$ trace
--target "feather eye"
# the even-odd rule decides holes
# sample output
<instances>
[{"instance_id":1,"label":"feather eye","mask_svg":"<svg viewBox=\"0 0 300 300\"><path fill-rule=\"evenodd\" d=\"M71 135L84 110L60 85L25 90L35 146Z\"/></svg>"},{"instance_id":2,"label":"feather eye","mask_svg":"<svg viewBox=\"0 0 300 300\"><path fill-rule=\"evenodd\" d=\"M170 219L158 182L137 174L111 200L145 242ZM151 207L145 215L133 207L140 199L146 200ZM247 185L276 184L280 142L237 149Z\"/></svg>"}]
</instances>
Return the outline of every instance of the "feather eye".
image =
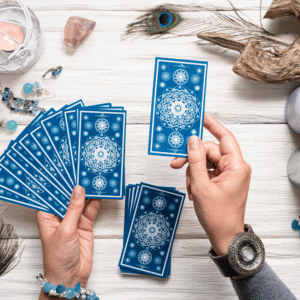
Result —
<instances>
[{"instance_id":1,"label":"feather eye","mask_svg":"<svg viewBox=\"0 0 300 300\"><path fill-rule=\"evenodd\" d=\"M181 15L175 10L177 9L172 9L172 6L164 6L164 5L155 8L149 12L145 14L140 17L134 22L128 25L127 26L126 35L138 35L140 34L150 36L167 33L173 28L177 26L181 21Z\"/></svg>"},{"instance_id":2,"label":"feather eye","mask_svg":"<svg viewBox=\"0 0 300 300\"><path fill-rule=\"evenodd\" d=\"M136 21L128 25L125 36L130 38L135 37L146 36L151 38L174 37L180 37L185 36L194 37L197 42L197 36L202 39L197 43L201 44L214 44L211 33L215 32L218 34L228 34L238 42L243 43L247 42L251 38L255 38L259 40L263 48L268 48L273 46L290 45L289 43L276 37L271 33L265 30L264 28L244 19L230 1L228 1L232 8L234 15L207 9L200 6L182 5L175 5L167 4L154 8L138 18Z\"/></svg>"}]
</instances>

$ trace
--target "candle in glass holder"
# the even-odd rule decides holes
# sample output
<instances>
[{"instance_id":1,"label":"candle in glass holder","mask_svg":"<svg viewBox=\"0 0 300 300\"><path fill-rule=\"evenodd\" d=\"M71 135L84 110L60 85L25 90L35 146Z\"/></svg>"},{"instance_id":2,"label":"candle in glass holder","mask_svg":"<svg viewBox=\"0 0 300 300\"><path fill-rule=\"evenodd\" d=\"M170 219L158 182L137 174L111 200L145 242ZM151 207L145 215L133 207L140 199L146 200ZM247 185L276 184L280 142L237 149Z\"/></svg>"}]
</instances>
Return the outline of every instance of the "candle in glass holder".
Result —
<instances>
[{"instance_id":1,"label":"candle in glass holder","mask_svg":"<svg viewBox=\"0 0 300 300\"><path fill-rule=\"evenodd\" d=\"M13 51L19 47L23 40L23 31L21 27L21 26L14 24L4 22L0 22L0 48L4 51Z\"/></svg>"}]
</instances>

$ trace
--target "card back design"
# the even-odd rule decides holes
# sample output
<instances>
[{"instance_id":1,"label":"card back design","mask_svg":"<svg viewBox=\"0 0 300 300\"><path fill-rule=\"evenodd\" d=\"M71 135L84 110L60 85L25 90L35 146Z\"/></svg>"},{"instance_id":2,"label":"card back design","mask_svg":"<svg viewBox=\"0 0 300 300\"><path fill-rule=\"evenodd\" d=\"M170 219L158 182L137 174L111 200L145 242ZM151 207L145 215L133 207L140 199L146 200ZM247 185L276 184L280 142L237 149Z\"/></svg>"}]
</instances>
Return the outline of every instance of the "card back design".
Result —
<instances>
[{"instance_id":1,"label":"card back design","mask_svg":"<svg viewBox=\"0 0 300 300\"><path fill-rule=\"evenodd\" d=\"M207 62L160 58L156 58L155 67L151 119L148 155L176 156L187 157L187 142L190 136L196 135L202 138L205 98L207 67Z\"/></svg>"}]
</instances>

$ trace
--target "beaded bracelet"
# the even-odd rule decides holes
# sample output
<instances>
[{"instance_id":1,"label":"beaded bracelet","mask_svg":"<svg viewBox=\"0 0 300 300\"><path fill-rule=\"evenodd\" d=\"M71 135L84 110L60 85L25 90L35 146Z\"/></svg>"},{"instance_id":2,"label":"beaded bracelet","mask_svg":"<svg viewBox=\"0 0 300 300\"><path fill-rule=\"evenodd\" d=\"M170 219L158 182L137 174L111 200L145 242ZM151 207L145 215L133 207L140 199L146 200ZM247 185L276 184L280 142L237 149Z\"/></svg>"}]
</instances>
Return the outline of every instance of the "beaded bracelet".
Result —
<instances>
[{"instance_id":1,"label":"beaded bracelet","mask_svg":"<svg viewBox=\"0 0 300 300\"><path fill-rule=\"evenodd\" d=\"M65 288L64 284L57 285L59 286L53 285L41 274L40 274L36 277L38 281L42 286L42 289L44 293L51 297L57 297L57 296L61 298L71 299L76 298L74 299L91 300L101 300L96 295L94 291L83 288L81 288L81 284L79 283L73 288Z\"/></svg>"}]
</instances>

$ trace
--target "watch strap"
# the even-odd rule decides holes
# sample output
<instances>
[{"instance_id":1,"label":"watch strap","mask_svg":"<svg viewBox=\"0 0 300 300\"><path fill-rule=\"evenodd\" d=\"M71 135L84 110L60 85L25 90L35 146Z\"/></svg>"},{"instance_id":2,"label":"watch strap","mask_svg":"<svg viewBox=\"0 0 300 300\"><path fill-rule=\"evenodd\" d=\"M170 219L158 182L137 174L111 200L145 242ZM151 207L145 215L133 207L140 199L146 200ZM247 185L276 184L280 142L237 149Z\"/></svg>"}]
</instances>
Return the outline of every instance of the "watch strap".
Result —
<instances>
[{"instance_id":1,"label":"watch strap","mask_svg":"<svg viewBox=\"0 0 300 300\"><path fill-rule=\"evenodd\" d=\"M228 254L227 254L223 256L218 256L213 248L211 247L209 251L210 258L214 261L220 271L223 276L228 277L232 277L240 275L232 268L229 262L229 259ZM244 231L250 233L254 234L253 230L251 226L247 224L245 224L244 227Z\"/></svg>"},{"instance_id":2,"label":"watch strap","mask_svg":"<svg viewBox=\"0 0 300 300\"><path fill-rule=\"evenodd\" d=\"M217 255L212 247L209 252L210 258L214 261L222 275L226 277L232 277L240 275L234 270L232 268L229 263L228 254L227 254L223 256L217 256Z\"/></svg>"}]
</instances>

